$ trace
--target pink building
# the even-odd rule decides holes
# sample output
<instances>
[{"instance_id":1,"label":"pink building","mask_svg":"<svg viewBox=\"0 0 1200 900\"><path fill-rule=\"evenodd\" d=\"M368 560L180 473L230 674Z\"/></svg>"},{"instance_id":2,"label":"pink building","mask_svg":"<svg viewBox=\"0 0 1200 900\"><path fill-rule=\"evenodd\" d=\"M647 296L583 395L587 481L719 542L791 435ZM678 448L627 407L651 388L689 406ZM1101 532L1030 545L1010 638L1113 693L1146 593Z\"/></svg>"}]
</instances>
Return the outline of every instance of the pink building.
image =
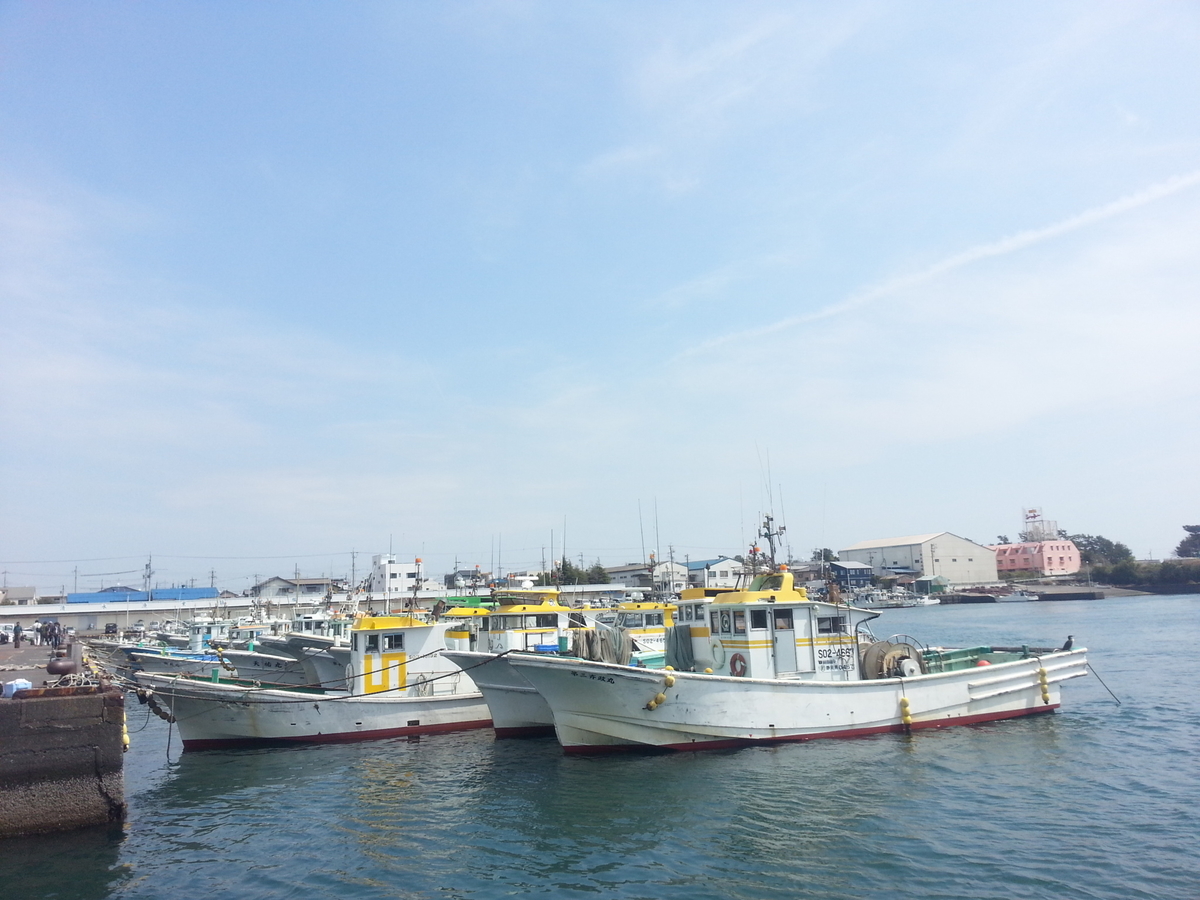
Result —
<instances>
[{"instance_id":1,"label":"pink building","mask_svg":"<svg viewBox=\"0 0 1200 900\"><path fill-rule=\"evenodd\" d=\"M989 548L996 552L997 571L1001 575L1006 572L1025 572L1042 575L1070 575L1078 572L1081 566L1079 550L1071 540L1058 540L993 545Z\"/></svg>"}]
</instances>

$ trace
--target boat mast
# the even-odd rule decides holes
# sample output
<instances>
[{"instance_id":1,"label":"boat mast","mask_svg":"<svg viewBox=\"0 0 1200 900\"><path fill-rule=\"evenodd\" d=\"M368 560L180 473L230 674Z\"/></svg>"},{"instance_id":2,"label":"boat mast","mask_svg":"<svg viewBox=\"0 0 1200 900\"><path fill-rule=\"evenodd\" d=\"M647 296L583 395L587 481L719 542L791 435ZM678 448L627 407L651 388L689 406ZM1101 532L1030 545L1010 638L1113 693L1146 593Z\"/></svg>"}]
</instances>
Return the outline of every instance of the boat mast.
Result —
<instances>
[{"instance_id":1,"label":"boat mast","mask_svg":"<svg viewBox=\"0 0 1200 900\"><path fill-rule=\"evenodd\" d=\"M763 538L767 541L769 549L769 563L770 571L774 572L777 567L776 556L776 539L781 538L787 529L783 526L775 528L773 515L766 514L762 525L759 531L758 537Z\"/></svg>"}]
</instances>

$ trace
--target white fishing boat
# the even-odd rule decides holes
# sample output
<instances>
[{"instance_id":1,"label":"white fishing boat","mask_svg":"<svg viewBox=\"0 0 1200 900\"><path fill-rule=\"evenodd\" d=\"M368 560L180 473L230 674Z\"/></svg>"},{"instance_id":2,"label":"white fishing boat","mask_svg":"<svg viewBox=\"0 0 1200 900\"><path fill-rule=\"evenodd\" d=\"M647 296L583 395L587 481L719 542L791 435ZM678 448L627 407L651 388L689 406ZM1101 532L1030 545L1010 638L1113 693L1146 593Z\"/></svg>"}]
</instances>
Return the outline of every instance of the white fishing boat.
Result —
<instances>
[{"instance_id":1,"label":"white fishing boat","mask_svg":"<svg viewBox=\"0 0 1200 900\"><path fill-rule=\"evenodd\" d=\"M491 724L487 706L470 677L441 656L450 622L433 623L404 616L361 617L352 625L346 691L309 687L266 687L248 679L225 679L218 670L210 680L138 672L135 680L143 689L143 699L167 706L187 750L277 742L345 742L484 727Z\"/></svg>"},{"instance_id":2,"label":"white fishing boat","mask_svg":"<svg viewBox=\"0 0 1200 900\"><path fill-rule=\"evenodd\" d=\"M642 667L661 668L665 660L666 631L673 626L674 603L635 600L619 604L613 627L598 621L591 612L561 605L557 588L529 588L496 592L492 599L501 604L481 619L474 635L466 633L465 625L447 634L448 648L443 655L470 674L488 703L497 737L514 737L551 733L554 723L549 707L533 687L507 663L511 653L589 655ZM447 617L463 616L466 623L479 612L474 608L448 610Z\"/></svg>"},{"instance_id":3,"label":"white fishing boat","mask_svg":"<svg viewBox=\"0 0 1200 900\"><path fill-rule=\"evenodd\" d=\"M442 655L470 675L487 702L497 737L525 736L552 732L554 723L549 708L533 687L508 664L509 655L516 652L545 653L567 652L577 631L593 626L580 611L560 604L558 588L547 587L501 591L494 594L492 600L500 605L489 611L473 607L450 609L445 615L460 624L447 633L448 648ZM478 623L474 631L468 626Z\"/></svg>"},{"instance_id":4,"label":"white fishing boat","mask_svg":"<svg viewBox=\"0 0 1200 900\"><path fill-rule=\"evenodd\" d=\"M1021 589L1017 589L1005 594L1000 594L996 596L996 602L1018 602L1035 601L1040 599L1037 594Z\"/></svg>"},{"instance_id":5,"label":"white fishing boat","mask_svg":"<svg viewBox=\"0 0 1200 900\"><path fill-rule=\"evenodd\" d=\"M1060 707L1062 681L1086 675L1086 651L983 647L954 650L924 647L910 637L874 641L865 625L879 614L843 604L809 600L803 588L796 589L790 571L758 576L748 589L713 596L708 613L714 655L726 664L720 671L653 670L553 656L513 653L507 662L537 690L552 711L556 734L567 753L639 747L694 749L868 734L989 721L1050 712Z\"/></svg>"},{"instance_id":6,"label":"white fishing boat","mask_svg":"<svg viewBox=\"0 0 1200 900\"><path fill-rule=\"evenodd\" d=\"M922 596L900 588L887 589L883 588L864 588L856 591L851 595L849 600L850 604L859 608L870 609L905 608L924 605Z\"/></svg>"}]
</instances>

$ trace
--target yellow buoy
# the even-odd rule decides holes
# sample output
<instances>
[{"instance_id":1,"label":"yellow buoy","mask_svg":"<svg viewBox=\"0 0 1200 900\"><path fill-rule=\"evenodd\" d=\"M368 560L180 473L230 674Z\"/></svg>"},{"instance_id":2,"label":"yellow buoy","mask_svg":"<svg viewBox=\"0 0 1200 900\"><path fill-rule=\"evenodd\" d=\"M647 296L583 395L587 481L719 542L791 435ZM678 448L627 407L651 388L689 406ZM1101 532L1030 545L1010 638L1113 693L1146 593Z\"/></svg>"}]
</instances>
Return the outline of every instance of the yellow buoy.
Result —
<instances>
[{"instance_id":1,"label":"yellow buoy","mask_svg":"<svg viewBox=\"0 0 1200 900\"><path fill-rule=\"evenodd\" d=\"M665 683L667 687L671 687L675 684L676 678L672 675L668 675L665 679Z\"/></svg>"},{"instance_id":2,"label":"yellow buoy","mask_svg":"<svg viewBox=\"0 0 1200 900\"><path fill-rule=\"evenodd\" d=\"M653 701L656 706L661 704L665 702L666 698L665 694L660 692L655 696Z\"/></svg>"}]
</instances>

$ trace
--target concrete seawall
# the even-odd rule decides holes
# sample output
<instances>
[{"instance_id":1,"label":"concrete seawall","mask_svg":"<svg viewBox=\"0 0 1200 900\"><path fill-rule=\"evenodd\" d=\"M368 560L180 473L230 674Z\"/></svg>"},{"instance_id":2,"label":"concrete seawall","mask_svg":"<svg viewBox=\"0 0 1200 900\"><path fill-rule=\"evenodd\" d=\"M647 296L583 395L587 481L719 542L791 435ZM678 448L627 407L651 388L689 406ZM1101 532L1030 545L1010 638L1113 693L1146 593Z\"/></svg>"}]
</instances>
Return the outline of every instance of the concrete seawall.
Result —
<instances>
[{"instance_id":1,"label":"concrete seawall","mask_svg":"<svg viewBox=\"0 0 1200 900\"><path fill-rule=\"evenodd\" d=\"M0 837L58 831L123 820L126 811L123 776L123 745L125 730L124 693L109 686L18 690L11 699L0 698Z\"/></svg>"}]
</instances>

